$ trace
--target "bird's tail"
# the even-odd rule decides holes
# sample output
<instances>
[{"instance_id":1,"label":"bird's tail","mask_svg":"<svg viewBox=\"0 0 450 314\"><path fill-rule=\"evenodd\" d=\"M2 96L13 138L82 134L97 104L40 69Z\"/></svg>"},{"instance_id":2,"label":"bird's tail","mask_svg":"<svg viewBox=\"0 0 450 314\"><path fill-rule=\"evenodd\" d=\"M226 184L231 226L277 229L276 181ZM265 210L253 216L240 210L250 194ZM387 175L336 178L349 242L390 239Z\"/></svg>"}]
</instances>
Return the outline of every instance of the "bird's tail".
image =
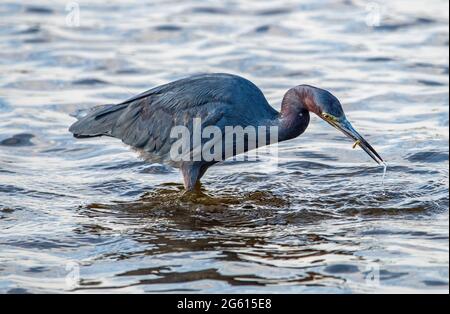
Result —
<instances>
[{"instance_id":1,"label":"bird's tail","mask_svg":"<svg viewBox=\"0 0 450 314\"><path fill-rule=\"evenodd\" d=\"M69 131L77 138L85 138L101 136L105 135L110 136L113 128L117 120L127 106L127 104L121 104L117 105L103 105L92 108L90 112L86 115L81 118L76 122L70 126Z\"/></svg>"}]
</instances>

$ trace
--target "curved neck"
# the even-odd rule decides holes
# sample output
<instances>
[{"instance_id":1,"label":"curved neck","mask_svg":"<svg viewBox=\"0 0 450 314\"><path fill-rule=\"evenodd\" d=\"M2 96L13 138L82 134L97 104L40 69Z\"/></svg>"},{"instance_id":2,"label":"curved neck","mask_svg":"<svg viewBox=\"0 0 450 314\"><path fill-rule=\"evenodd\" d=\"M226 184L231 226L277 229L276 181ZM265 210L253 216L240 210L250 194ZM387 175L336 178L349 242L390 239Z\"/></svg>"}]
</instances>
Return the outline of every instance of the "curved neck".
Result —
<instances>
[{"instance_id":1,"label":"curved neck","mask_svg":"<svg viewBox=\"0 0 450 314\"><path fill-rule=\"evenodd\" d=\"M310 119L308 107L304 104L302 95L300 94L298 89L294 88L288 91L285 95L282 102L281 106L281 110L279 116L279 142L294 138L302 134L306 129L309 123Z\"/></svg>"}]
</instances>

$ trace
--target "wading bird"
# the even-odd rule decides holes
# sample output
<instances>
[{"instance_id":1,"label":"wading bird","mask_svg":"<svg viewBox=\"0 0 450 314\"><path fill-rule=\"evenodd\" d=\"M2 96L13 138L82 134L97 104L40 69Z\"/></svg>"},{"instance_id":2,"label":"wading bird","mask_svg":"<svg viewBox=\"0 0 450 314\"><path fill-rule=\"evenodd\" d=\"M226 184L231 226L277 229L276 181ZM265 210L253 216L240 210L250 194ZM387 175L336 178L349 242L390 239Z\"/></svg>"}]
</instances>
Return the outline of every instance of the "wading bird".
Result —
<instances>
[{"instance_id":1,"label":"wading bird","mask_svg":"<svg viewBox=\"0 0 450 314\"><path fill-rule=\"evenodd\" d=\"M278 131L276 141L280 142L295 138L304 132L310 122L310 112L315 114L356 142L376 163L385 163L374 149L352 126L346 118L339 100L328 91L307 85L299 85L288 90L283 98L280 113L271 107L258 87L248 80L235 75L218 73L197 75L156 87L116 105L105 105L93 108L90 112L72 125L69 130L77 138L108 136L117 138L136 149L149 161L167 163L180 168L183 176L185 191L191 191L198 188L201 178L209 167L218 162L218 160L183 160L173 161L170 156L171 148L176 139L171 136L171 130L180 124L192 132L194 119L201 118L201 128L213 126L223 131L228 126L276 127ZM235 150L230 155L241 153ZM248 150L250 146L246 144L244 150ZM208 139L202 139L200 145ZM191 152L196 148L191 146ZM223 154L223 158L230 157Z\"/></svg>"}]
</instances>

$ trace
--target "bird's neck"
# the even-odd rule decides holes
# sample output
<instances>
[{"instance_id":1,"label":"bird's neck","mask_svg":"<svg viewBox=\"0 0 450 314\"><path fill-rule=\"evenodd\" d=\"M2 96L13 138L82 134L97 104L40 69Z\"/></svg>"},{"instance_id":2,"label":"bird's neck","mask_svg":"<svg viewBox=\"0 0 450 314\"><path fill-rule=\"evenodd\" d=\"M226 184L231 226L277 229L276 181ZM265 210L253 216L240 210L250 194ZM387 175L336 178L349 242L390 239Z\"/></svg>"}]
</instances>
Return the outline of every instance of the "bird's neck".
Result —
<instances>
[{"instance_id":1,"label":"bird's neck","mask_svg":"<svg viewBox=\"0 0 450 314\"><path fill-rule=\"evenodd\" d=\"M297 101L293 101L288 97L285 96L282 103L280 113L278 118L279 136L279 142L294 138L302 134L306 129L309 123L310 119L309 111L302 104Z\"/></svg>"}]
</instances>

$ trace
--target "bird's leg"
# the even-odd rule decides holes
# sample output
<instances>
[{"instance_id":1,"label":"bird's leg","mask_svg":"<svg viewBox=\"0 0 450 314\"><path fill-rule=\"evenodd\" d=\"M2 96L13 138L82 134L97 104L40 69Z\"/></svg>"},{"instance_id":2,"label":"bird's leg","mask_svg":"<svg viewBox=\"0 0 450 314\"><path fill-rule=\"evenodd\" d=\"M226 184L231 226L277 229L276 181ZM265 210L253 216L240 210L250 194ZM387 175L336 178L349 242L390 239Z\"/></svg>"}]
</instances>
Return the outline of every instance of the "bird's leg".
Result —
<instances>
[{"instance_id":1,"label":"bird's leg","mask_svg":"<svg viewBox=\"0 0 450 314\"><path fill-rule=\"evenodd\" d=\"M184 164L181 166L181 170L183 177L185 190L186 192L199 191L200 189L200 180L199 180L201 176L201 168L199 165L192 163L186 163L188 164Z\"/></svg>"}]
</instances>

